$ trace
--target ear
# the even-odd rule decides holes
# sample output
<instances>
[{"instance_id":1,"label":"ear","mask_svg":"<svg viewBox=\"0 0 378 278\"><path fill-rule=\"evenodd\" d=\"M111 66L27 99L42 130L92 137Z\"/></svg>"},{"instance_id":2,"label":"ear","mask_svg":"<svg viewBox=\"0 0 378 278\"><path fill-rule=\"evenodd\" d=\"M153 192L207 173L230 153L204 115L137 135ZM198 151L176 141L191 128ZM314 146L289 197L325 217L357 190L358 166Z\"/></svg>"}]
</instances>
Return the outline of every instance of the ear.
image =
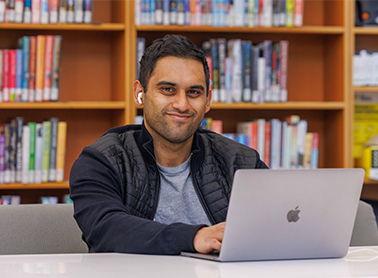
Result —
<instances>
[{"instance_id":1,"label":"ear","mask_svg":"<svg viewBox=\"0 0 378 278\"><path fill-rule=\"evenodd\" d=\"M208 95L206 99L206 104L205 113L209 112L210 110L210 106L211 102L212 92L210 88L209 91Z\"/></svg>"},{"instance_id":2,"label":"ear","mask_svg":"<svg viewBox=\"0 0 378 278\"><path fill-rule=\"evenodd\" d=\"M136 80L134 83L133 91L133 95L134 103L137 105L135 106L142 107L143 105L143 92L144 94L143 88L139 80ZM139 94L142 93L142 102L140 103L138 99L138 94Z\"/></svg>"}]
</instances>

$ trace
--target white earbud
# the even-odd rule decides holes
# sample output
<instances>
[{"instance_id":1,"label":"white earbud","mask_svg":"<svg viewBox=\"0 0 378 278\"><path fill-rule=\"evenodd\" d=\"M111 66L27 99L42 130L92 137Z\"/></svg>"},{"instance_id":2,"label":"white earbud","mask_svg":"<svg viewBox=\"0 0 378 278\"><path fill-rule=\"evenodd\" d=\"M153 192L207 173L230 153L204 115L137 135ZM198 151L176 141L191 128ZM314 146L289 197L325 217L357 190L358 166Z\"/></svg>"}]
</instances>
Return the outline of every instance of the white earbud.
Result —
<instances>
[{"instance_id":1,"label":"white earbud","mask_svg":"<svg viewBox=\"0 0 378 278\"><path fill-rule=\"evenodd\" d=\"M138 103L141 104L142 104L142 97L143 93L141 91L139 94L138 92L137 100L138 98Z\"/></svg>"}]
</instances>

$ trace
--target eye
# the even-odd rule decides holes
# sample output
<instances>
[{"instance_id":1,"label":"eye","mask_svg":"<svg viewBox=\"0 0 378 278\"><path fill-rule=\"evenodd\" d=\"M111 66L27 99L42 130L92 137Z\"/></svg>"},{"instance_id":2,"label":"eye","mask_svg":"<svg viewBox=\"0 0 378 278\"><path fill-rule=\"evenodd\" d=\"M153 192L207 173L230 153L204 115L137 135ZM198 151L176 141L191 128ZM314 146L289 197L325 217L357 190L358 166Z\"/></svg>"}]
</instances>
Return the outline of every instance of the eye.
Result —
<instances>
[{"instance_id":1,"label":"eye","mask_svg":"<svg viewBox=\"0 0 378 278\"><path fill-rule=\"evenodd\" d=\"M171 87L165 87L161 88L164 92L169 93L173 93L174 91L175 90Z\"/></svg>"},{"instance_id":2,"label":"eye","mask_svg":"<svg viewBox=\"0 0 378 278\"><path fill-rule=\"evenodd\" d=\"M200 93L202 92L195 90L189 90L187 93L188 95L192 97L196 97L202 94Z\"/></svg>"}]
</instances>

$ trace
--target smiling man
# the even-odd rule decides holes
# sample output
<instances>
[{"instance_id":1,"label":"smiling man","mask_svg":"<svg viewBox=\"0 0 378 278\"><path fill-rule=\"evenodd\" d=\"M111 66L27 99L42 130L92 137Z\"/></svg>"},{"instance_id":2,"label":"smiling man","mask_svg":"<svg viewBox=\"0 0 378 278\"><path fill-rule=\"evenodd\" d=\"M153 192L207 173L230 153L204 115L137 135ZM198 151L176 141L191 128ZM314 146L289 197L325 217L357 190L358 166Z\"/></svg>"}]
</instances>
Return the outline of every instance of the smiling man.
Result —
<instances>
[{"instance_id":1,"label":"smiling man","mask_svg":"<svg viewBox=\"0 0 378 278\"><path fill-rule=\"evenodd\" d=\"M107 132L94 143L85 148L71 169L70 180L71 197L74 202L75 218L83 234L83 238L93 252L115 252L157 254L178 254L182 251L208 253L221 248L226 216L234 173L237 169L248 168L267 168L256 151L213 132L201 129L200 125L206 113L210 110L209 70L204 53L185 37L176 35L169 35L155 41L145 52L142 58L140 68L140 78L134 84L134 102L143 109L144 121L142 125L130 125L114 128Z\"/></svg>"}]
</instances>

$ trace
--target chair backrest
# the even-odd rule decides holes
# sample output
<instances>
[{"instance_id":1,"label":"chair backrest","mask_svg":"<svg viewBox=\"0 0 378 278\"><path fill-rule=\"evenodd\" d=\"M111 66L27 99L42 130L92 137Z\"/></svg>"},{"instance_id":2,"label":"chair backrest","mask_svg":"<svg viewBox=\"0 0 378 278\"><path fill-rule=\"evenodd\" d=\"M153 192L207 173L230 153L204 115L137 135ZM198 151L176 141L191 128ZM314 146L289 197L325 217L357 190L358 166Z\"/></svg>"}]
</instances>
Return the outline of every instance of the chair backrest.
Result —
<instances>
[{"instance_id":1,"label":"chair backrest","mask_svg":"<svg viewBox=\"0 0 378 278\"><path fill-rule=\"evenodd\" d=\"M353 231L350 246L361 246L378 245L378 231L376 219L372 206L366 202L360 201L358 208L354 227Z\"/></svg>"},{"instance_id":2,"label":"chair backrest","mask_svg":"<svg viewBox=\"0 0 378 278\"><path fill-rule=\"evenodd\" d=\"M88 247L81 237L81 232L73 216L73 204L60 204L48 205L36 204L34 205L16 205L0 206L0 254L42 254L65 253L88 253Z\"/></svg>"}]
</instances>

